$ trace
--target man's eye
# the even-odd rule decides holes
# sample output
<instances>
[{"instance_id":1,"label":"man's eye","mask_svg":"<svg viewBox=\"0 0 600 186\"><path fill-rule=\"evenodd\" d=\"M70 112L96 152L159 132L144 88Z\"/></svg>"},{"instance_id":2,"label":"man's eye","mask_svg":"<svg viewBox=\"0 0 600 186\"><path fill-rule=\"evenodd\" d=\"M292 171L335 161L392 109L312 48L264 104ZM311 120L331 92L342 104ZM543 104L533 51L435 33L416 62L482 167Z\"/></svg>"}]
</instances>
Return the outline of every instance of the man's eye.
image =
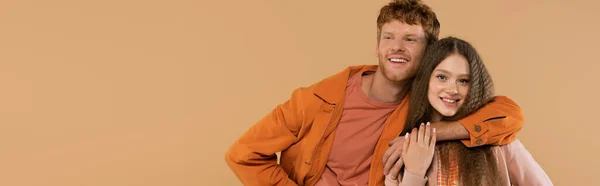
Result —
<instances>
[{"instance_id":1,"label":"man's eye","mask_svg":"<svg viewBox=\"0 0 600 186\"><path fill-rule=\"evenodd\" d=\"M407 38L404 40L412 42L417 41L415 39L411 38Z\"/></svg>"},{"instance_id":2,"label":"man's eye","mask_svg":"<svg viewBox=\"0 0 600 186\"><path fill-rule=\"evenodd\" d=\"M385 39L391 39L391 37L387 36L382 37Z\"/></svg>"}]
</instances>

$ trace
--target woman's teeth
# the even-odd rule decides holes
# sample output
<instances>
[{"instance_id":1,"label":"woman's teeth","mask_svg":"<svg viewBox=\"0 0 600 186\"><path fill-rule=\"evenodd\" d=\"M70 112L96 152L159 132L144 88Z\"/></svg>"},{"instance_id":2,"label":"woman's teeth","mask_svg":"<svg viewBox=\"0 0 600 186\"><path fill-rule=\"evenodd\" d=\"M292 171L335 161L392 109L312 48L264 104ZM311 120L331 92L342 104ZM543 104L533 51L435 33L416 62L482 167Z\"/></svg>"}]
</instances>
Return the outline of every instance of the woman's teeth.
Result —
<instances>
[{"instance_id":1,"label":"woman's teeth","mask_svg":"<svg viewBox=\"0 0 600 186\"><path fill-rule=\"evenodd\" d=\"M444 98L442 98L442 100L449 103L453 103L457 102L457 100L453 100Z\"/></svg>"}]
</instances>

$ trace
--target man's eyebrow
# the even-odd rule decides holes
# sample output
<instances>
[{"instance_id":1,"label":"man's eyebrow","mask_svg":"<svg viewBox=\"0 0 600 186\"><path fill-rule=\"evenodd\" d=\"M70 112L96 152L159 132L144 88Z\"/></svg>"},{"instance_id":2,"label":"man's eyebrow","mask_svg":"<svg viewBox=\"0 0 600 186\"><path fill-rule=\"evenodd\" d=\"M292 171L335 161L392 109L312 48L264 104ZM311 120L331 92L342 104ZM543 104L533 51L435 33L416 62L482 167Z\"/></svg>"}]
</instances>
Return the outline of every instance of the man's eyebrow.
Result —
<instances>
[{"instance_id":1,"label":"man's eyebrow","mask_svg":"<svg viewBox=\"0 0 600 186\"><path fill-rule=\"evenodd\" d=\"M409 36L420 37L420 35L414 34L406 34L406 36Z\"/></svg>"}]
</instances>

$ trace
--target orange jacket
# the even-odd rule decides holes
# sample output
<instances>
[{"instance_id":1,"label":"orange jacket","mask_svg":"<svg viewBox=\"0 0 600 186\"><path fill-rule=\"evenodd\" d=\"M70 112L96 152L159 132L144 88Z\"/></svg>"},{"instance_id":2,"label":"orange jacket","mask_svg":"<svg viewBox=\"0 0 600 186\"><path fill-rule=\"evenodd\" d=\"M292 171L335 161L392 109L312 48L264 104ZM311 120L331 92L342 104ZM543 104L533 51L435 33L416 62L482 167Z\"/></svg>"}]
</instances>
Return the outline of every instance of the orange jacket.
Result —
<instances>
[{"instance_id":1,"label":"orange jacket","mask_svg":"<svg viewBox=\"0 0 600 186\"><path fill-rule=\"evenodd\" d=\"M245 132L230 148L225 157L227 164L244 185L251 186L280 185L302 185L311 186L316 184L324 170L332 144L334 133L342 112L346 85L350 76L364 69L376 70L378 66L352 66L339 73L323 80L309 87L299 88L293 92L290 99L276 108ZM475 113L459 121L470 133L471 139L462 141L468 146L477 146L487 144L506 144L515 140L517 132L522 128L523 118L520 108L509 98L498 96L495 101L485 106ZM384 177L382 161L384 152L389 148L388 142L398 136L403 128L408 110L408 101L404 100L399 106L388 118L375 148L369 175L369 186L384 185ZM280 163L277 162L276 152L281 152Z\"/></svg>"}]
</instances>

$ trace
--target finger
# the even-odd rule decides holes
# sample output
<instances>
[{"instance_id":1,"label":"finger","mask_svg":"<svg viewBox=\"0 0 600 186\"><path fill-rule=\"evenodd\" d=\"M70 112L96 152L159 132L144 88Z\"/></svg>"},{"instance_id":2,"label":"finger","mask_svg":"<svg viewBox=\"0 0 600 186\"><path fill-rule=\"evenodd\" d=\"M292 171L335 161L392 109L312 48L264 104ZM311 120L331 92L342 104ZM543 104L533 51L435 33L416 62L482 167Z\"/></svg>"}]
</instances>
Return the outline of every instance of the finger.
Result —
<instances>
[{"instance_id":1,"label":"finger","mask_svg":"<svg viewBox=\"0 0 600 186\"><path fill-rule=\"evenodd\" d=\"M397 180L401 181L403 177L403 171L401 170L405 167L402 167L397 175L396 181ZM402 158L401 160L403 161L403 165L404 164L404 160Z\"/></svg>"},{"instance_id":2,"label":"finger","mask_svg":"<svg viewBox=\"0 0 600 186\"><path fill-rule=\"evenodd\" d=\"M395 138L389 142L388 141L388 146L392 146L397 143L402 141L403 137L404 136L399 136Z\"/></svg>"},{"instance_id":3,"label":"finger","mask_svg":"<svg viewBox=\"0 0 600 186\"><path fill-rule=\"evenodd\" d=\"M430 122L427 122L427 123L425 127L425 131L423 144L427 145L430 144L431 136L431 127Z\"/></svg>"},{"instance_id":4,"label":"finger","mask_svg":"<svg viewBox=\"0 0 600 186\"><path fill-rule=\"evenodd\" d=\"M408 138L410 137L408 132L405 136L405 140L404 141L402 150L402 154L407 154L407 152L410 141Z\"/></svg>"},{"instance_id":5,"label":"finger","mask_svg":"<svg viewBox=\"0 0 600 186\"><path fill-rule=\"evenodd\" d=\"M433 153L435 150L435 144L437 141L437 133L434 127L433 129L431 139L431 143L429 143L429 145L431 152L429 153Z\"/></svg>"},{"instance_id":6,"label":"finger","mask_svg":"<svg viewBox=\"0 0 600 186\"><path fill-rule=\"evenodd\" d=\"M387 149L384 153L382 160L383 165L385 168L385 165L389 157L390 157L394 150L394 146L391 146L391 147Z\"/></svg>"},{"instance_id":7,"label":"finger","mask_svg":"<svg viewBox=\"0 0 600 186\"><path fill-rule=\"evenodd\" d=\"M424 140L424 136L425 128L423 123L422 122L419 128L417 142L421 144L422 144L423 140Z\"/></svg>"},{"instance_id":8,"label":"finger","mask_svg":"<svg viewBox=\"0 0 600 186\"><path fill-rule=\"evenodd\" d=\"M394 149L384 165L384 174L388 174L389 172L397 161L399 159L400 159L401 154L402 154L400 150L396 148L397 149Z\"/></svg>"},{"instance_id":9,"label":"finger","mask_svg":"<svg viewBox=\"0 0 600 186\"><path fill-rule=\"evenodd\" d=\"M409 139L411 140L411 143L416 143L417 141L418 134L418 130L415 126L415 128L413 128L411 134L414 134L410 136L409 135Z\"/></svg>"},{"instance_id":10,"label":"finger","mask_svg":"<svg viewBox=\"0 0 600 186\"><path fill-rule=\"evenodd\" d=\"M384 153L383 158L382 164L384 167L385 170L385 166L389 158L395 150L397 150L398 147L402 147L402 142L405 138L399 136L389 142L390 148Z\"/></svg>"},{"instance_id":11,"label":"finger","mask_svg":"<svg viewBox=\"0 0 600 186\"><path fill-rule=\"evenodd\" d=\"M390 169L390 174L392 178L393 179L397 179L398 176L402 167L404 166L404 163L402 158L400 158L394 165L392 169L391 171Z\"/></svg>"}]
</instances>

